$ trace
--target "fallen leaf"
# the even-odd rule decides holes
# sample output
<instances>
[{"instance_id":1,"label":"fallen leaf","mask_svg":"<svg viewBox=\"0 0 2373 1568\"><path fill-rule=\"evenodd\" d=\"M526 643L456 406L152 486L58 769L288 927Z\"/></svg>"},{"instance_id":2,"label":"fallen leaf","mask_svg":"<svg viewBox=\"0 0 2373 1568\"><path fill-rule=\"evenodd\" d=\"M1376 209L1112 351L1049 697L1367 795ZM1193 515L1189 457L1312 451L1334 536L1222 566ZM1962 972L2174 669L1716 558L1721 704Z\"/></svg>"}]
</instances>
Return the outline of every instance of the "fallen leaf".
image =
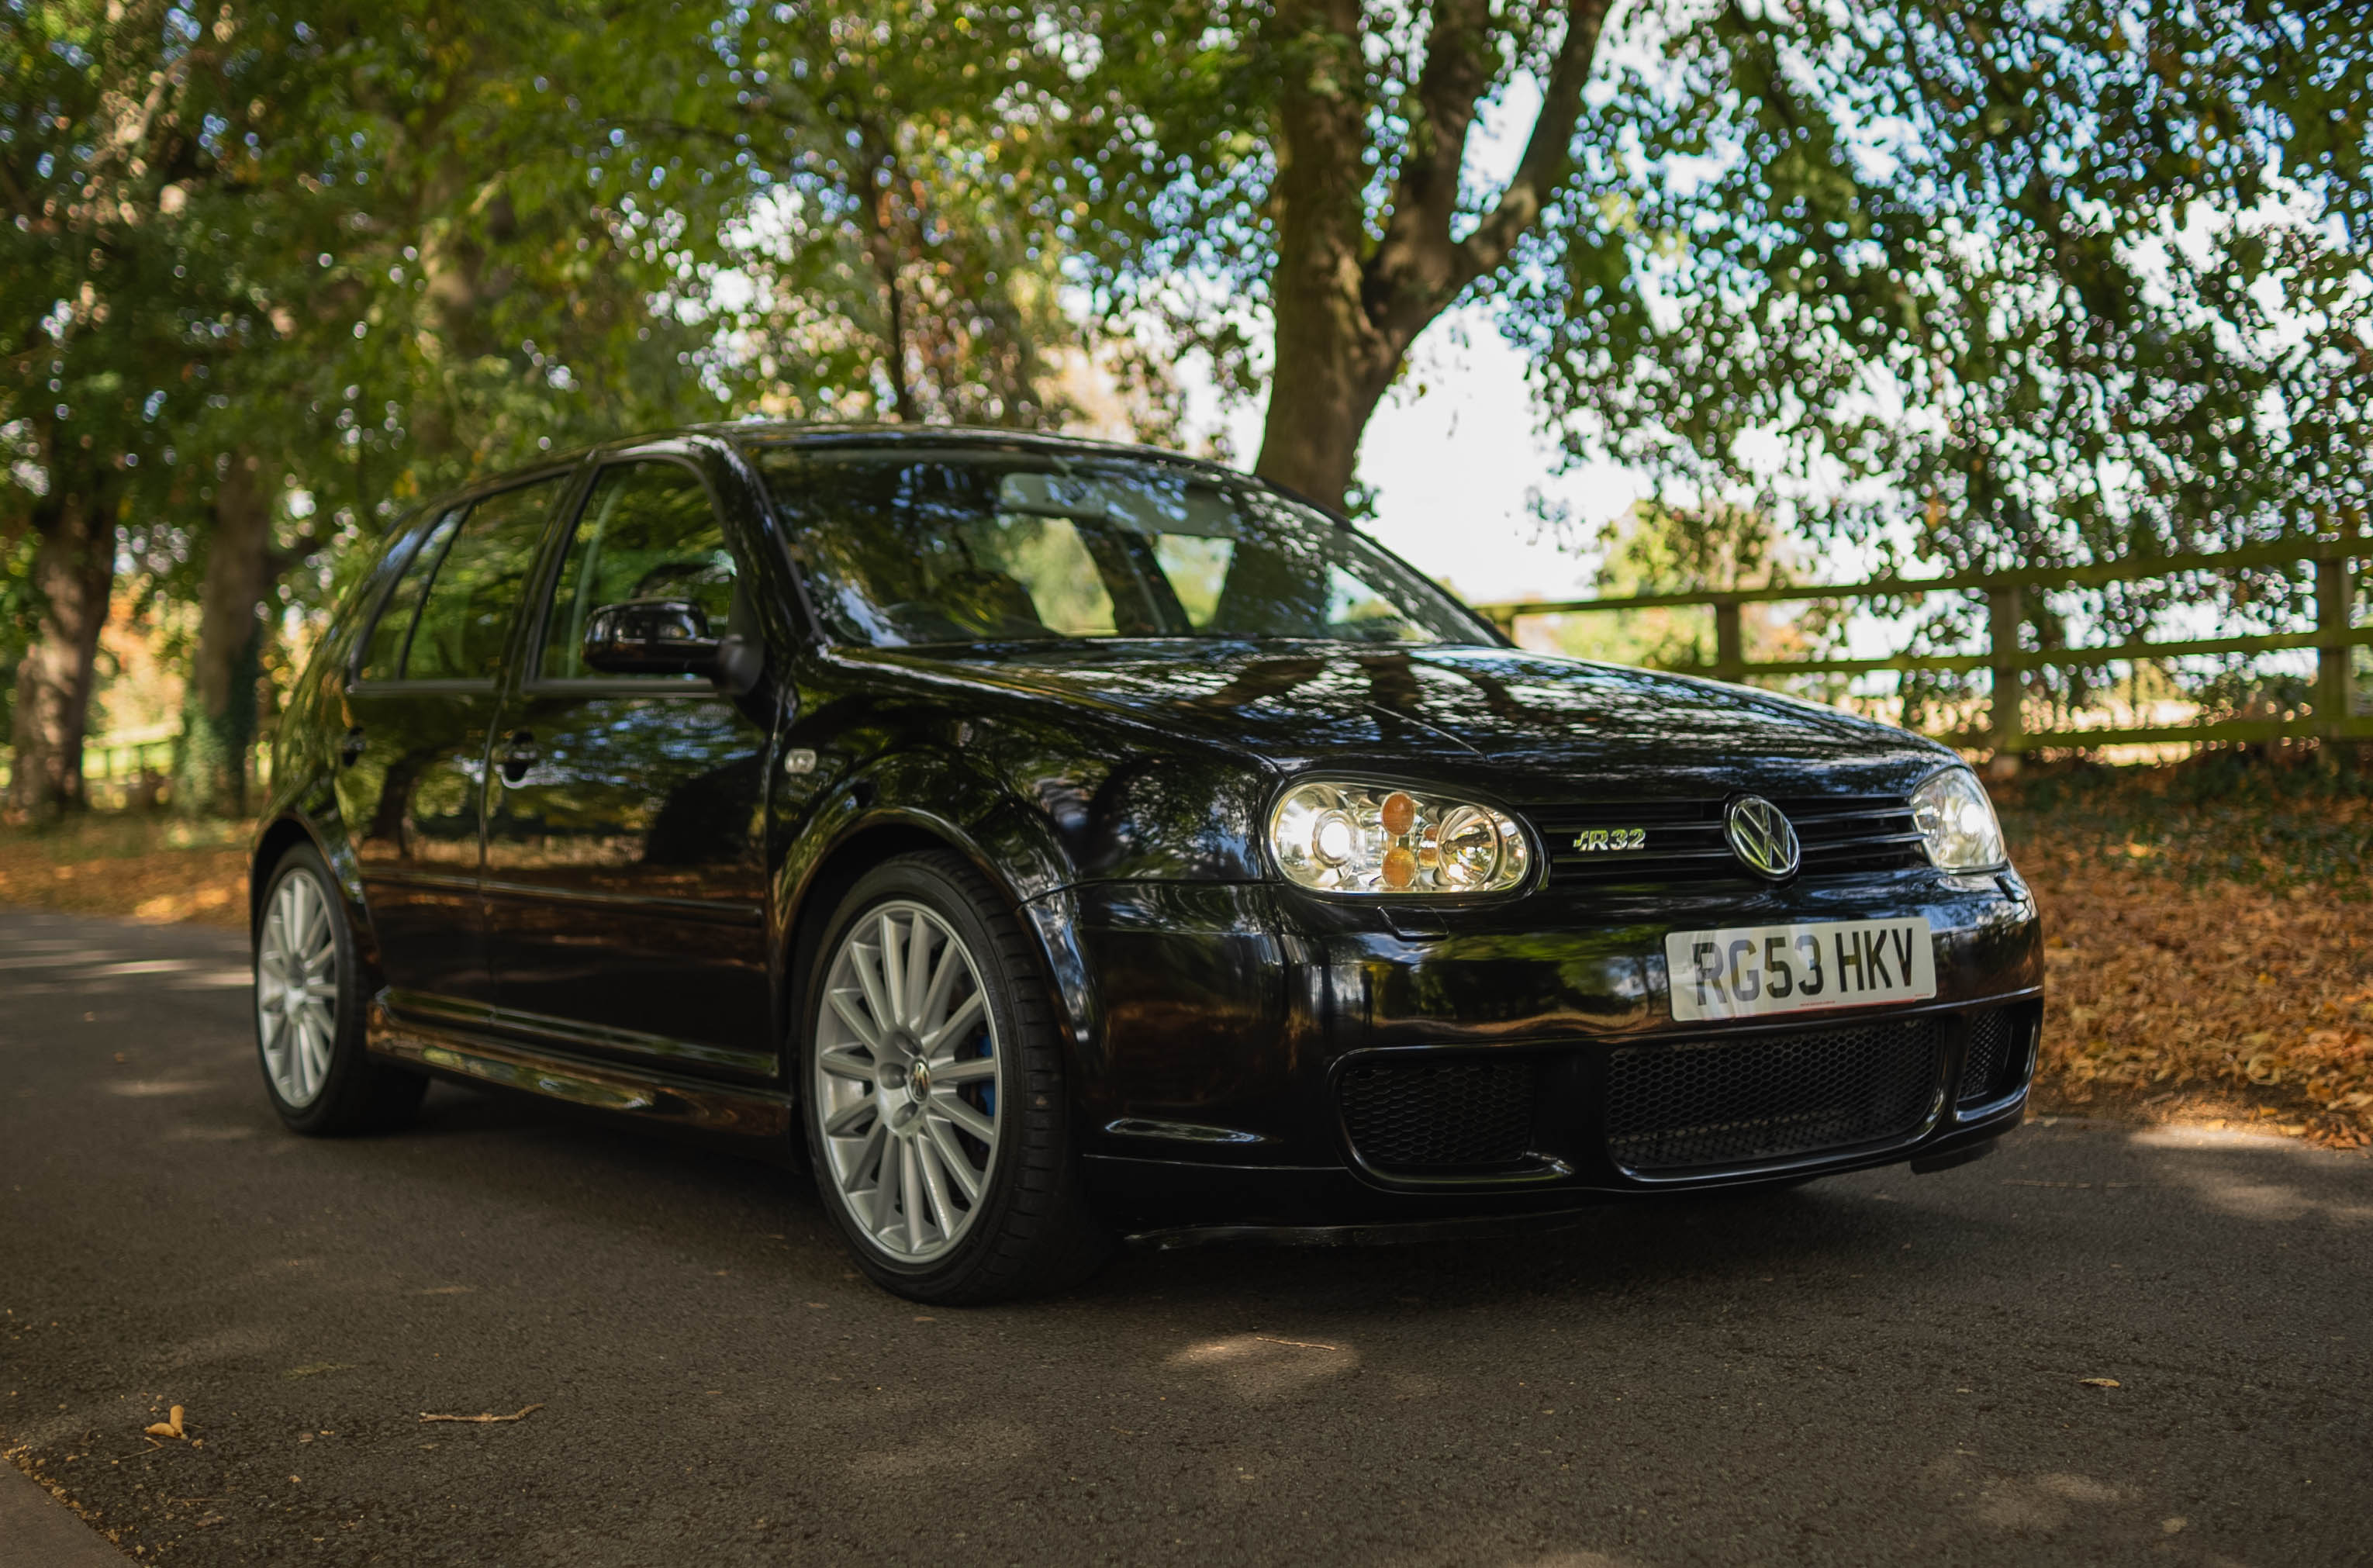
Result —
<instances>
[{"instance_id":1,"label":"fallen leaf","mask_svg":"<svg viewBox=\"0 0 2373 1568\"><path fill-rule=\"evenodd\" d=\"M152 1436L181 1439L186 1436L184 1426L184 1407L174 1404L170 1410L169 1419L165 1422L152 1423L144 1429L146 1434Z\"/></svg>"},{"instance_id":2,"label":"fallen leaf","mask_svg":"<svg viewBox=\"0 0 2373 1568\"><path fill-rule=\"evenodd\" d=\"M2082 1386L2105 1388L2119 1388L2122 1385L2115 1378L2097 1377L2088 1377L2078 1380Z\"/></svg>"},{"instance_id":3,"label":"fallen leaf","mask_svg":"<svg viewBox=\"0 0 2373 1568\"><path fill-rule=\"evenodd\" d=\"M520 1421L534 1411L544 1408L542 1403L532 1404L510 1415L498 1415L488 1413L467 1415L420 1413L419 1420L424 1422L502 1423Z\"/></svg>"}]
</instances>

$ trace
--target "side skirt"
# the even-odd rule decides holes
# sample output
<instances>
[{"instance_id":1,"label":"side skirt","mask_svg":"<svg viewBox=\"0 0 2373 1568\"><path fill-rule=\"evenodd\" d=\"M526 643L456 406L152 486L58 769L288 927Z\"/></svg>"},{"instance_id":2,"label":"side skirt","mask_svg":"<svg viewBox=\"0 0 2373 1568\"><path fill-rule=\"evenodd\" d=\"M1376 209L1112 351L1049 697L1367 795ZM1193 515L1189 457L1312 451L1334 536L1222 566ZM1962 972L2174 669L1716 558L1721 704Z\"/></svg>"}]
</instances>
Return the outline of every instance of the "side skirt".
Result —
<instances>
[{"instance_id":1,"label":"side skirt","mask_svg":"<svg viewBox=\"0 0 2373 1568\"><path fill-rule=\"evenodd\" d=\"M588 1107L721 1133L778 1139L788 1135L792 1126L790 1098L778 1091L729 1087L601 1063L395 1017L383 996L374 999L365 1026L369 1052L458 1080L523 1091Z\"/></svg>"}]
</instances>

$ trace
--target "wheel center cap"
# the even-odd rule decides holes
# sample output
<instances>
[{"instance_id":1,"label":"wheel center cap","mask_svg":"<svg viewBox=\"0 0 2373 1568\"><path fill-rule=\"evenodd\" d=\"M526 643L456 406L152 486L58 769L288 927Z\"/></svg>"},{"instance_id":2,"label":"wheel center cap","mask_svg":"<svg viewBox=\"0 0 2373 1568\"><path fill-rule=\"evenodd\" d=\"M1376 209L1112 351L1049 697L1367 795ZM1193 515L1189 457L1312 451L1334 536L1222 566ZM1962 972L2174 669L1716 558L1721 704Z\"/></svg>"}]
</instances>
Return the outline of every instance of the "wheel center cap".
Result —
<instances>
[{"instance_id":1,"label":"wheel center cap","mask_svg":"<svg viewBox=\"0 0 2373 1568\"><path fill-rule=\"evenodd\" d=\"M922 1102L928 1098L930 1087L931 1078L928 1063L917 1059L911 1065L906 1075L906 1085L909 1095L917 1102Z\"/></svg>"}]
</instances>

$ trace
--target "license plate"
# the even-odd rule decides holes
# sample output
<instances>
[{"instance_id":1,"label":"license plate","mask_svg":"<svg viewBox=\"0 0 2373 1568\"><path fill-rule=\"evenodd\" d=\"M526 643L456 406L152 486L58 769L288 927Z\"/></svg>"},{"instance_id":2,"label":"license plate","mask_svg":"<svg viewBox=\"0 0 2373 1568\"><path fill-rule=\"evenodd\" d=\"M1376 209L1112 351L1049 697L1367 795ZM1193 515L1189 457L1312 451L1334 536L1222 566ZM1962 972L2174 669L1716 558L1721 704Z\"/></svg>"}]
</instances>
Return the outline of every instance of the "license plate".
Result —
<instances>
[{"instance_id":1,"label":"license plate","mask_svg":"<svg viewBox=\"0 0 2373 1568\"><path fill-rule=\"evenodd\" d=\"M1783 1014L1813 1010L1928 1000L1937 994L1931 928L1925 917L1669 932L1666 941L1672 1014L1677 1021L1695 1022Z\"/></svg>"}]
</instances>

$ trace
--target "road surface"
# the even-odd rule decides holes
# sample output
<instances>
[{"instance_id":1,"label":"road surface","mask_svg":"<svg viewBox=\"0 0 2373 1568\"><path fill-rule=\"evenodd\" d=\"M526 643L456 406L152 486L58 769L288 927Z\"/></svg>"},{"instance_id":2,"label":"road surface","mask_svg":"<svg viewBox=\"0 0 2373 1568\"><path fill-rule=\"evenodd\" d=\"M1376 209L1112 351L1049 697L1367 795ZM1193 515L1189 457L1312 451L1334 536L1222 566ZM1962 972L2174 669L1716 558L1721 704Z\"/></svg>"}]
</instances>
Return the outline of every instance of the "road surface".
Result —
<instances>
[{"instance_id":1,"label":"road surface","mask_svg":"<svg viewBox=\"0 0 2373 1568\"><path fill-rule=\"evenodd\" d=\"M229 934L0 911L0 1446L146 1559L182 1563L1341 1562L1564 1568L1760 1562L2373 1562L2373 1162L2268 1140L2065 1123L2030 1125L1993 1159L1927 1177L1891 1169L1770 1197L1612 1209L1556 1235L1353 1252L1222 1250L1128 1258L1071 1298L976 1312L918 1309L858 1279L798 1178L766 1163L441 1086L415 1131L327 1143L284 1135L263 1099L247 1023L244 944ZM193 1442L143 1436L176 1403ZM516 1422L423 1422L422 1414L511 1416Z\"/></svg>"}]
</instances>

